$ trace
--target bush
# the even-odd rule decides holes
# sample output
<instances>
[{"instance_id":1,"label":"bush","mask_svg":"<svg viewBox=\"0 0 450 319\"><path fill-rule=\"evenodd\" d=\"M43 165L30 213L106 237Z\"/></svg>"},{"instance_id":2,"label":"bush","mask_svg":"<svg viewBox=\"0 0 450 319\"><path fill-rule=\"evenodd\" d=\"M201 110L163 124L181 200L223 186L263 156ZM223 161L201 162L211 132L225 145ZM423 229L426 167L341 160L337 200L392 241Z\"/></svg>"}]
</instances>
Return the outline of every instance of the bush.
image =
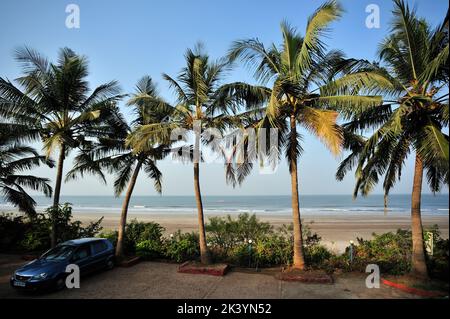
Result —
<instances>
[{"instance_id":1,"label":"bush","mask_svg":"<svg viewBox=\"0 0 450 319\"><path fill-rule=\"evenodd\" d=\"M146 241L139 242L136 246L136 255L146 260L150 260L156 258L161 257L163 253L163 246L161 241L157 240L144 240Z\"/></svg>"},{"instance_id":2,"label":"bush","mask_svg":"<svg viewBox=\"0 0 450 319\"><path fill-rule=\"evenodd\" d=\"M102 232L97 235L97 237L102 238L104 238L108 240L116 247L117 242L118 238L118 231L114 231L110 230L111 231Z\"/></svg>"},{"instance_id":3,"label":"bush","mask_svg":"<svg viewBox=\"0 0 450 319\"><path fill-rule=\"evenodd\" d=\"M196 259L200 256L199 245L199 239L198 234L194 233L181 233L181 231L177 231L171 239L165 240L164 245L163 251L164 257L168 258L177 262L181 262L192 259Z\"/></svg>"},{"instance_id":4,"label":"bush","mask_svg":"<svg viewBox=\"0 0 450 319\"><path fill-rule=\"evenodd\" d=\"M0 247L2 251L22 250L29 251L42 251L50 248L51 240L51 227L53 219L56 222L57 238L58 243L77 238L94 237L101 229L102 218L95 222L91 223L87 226L83 227L81 221L72 221L72 209L70 204L66 203L55 209L52 207L48 209L43 213L39 213L32 217L16 216L12 214L6 214L0 215Z\"/></svg>"},{"instance_id":5,"label":"bush","mask_svg":"<svg viewBox=\"0 0 450 319\"><path fill-rule=\"evenodd\" d=\"M0 215L0 251L7 251L13 249L24 239L24 235L29 227L29 224L27 224L23 216L16 216L10 213L4 213Z\"/></svg>"},{"instance_id":6,"label":"bush","mask_svg":"<svg viewBox=\"0 0 450 319\"><path fill-rule=\"evenodd\" d=\"M377 264L380 268L381 274L400 275L410 272L411 266L412 240L411 231L398 229L396 233L390 232L379 235L374 233L372 240L357 239L357 243L353 249L353 254L354 258L352 263L349 262L350 247L347 247L344 254L330 259L329 266L335 268L340 268L349 271L354 270L364 272L367 264ZM434 251L433 256L426 255L428 268L431 277L448 280L449 264L449 240L441 238L437 226L435 226L430 229L424 231L424 238L429 231L434 237Z\"/></svg>"},{"instance_id":7,"label":"bush","mask_svg":"<svg viewBox=\"0 0 450 319\"><path fill-rule=\"evenodd\" d=\"M140 243L149 242L147 241L154 242L153 246L154 245L158 244L162 247L162 234L165 229L160 225L156 223L152 222L139 222L135 219L128 222L125 229L124 250L125 255L133 255L138 254L137 248ZM118 231L108 231L99 234L98 237L107 238L115 247L118 239ZM139 254L145 255L145 247L149 247L148 243L141 245Z\"/></svg>"},{"instance_id":8,"label":"bush","mask_svg":"<svg viewBox=\"0 0 450 319\"><path fill-rule=\"evenodd\" d=\"M215 253L218 257L226 257L229 253L229 251L234 249L250 239L256 241L267 236L273 232L273 227L268 223L259 221L256 217L256 215L250 215L247 213L237 215L237 219L233 219L229 214L227 217L211 217L205 227L208 237L208 243L212 246Z\"/></svg>"},{"instance_id":9,"label":"bush","mask_svg":"<svg viewBox=\"0 0 450 319\"><path fill-rule=\"evenodd\" d=\"M266 267L278 265L288 265L292 264L293 256L293 225L284 225L276 230L268 223L259 221L255 215L241 214L234 220L229 214L226 218L220 217L212 217L206 227L208 234L208 242L211 246L211 251L215 259L229 262L238 265L246 267ZM310 261L313 267L319 267L321 263L328 259L332 254L323 246L319 246L321 238L315 233L313 233L308 225L304 225L302 235L304 240L305 258ZM251 245L247 240L252 239Z\"/></svg>"}]
</instances>

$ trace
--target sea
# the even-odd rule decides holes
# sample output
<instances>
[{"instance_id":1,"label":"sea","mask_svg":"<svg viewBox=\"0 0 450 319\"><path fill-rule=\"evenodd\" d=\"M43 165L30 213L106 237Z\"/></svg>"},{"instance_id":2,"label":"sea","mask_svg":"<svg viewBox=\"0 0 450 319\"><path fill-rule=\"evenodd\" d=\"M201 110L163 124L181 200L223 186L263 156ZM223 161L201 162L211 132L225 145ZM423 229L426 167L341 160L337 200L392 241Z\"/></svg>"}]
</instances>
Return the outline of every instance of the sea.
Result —
<instances>
[{"instance_id":1,"label":"sea","mask_svg":"<svg viewBox=\"0 0 450 319\"><path fill-rule=\"evenodd\" d=\"M366 214L391 214L398 215L409 214L411 205L411 195L394 194L389 196L388 210L384 210L384 202L383 195L374 194L367 197L359 197L354 201L350 195L300 195L300 206L302 215L311 215L324 214L328 215L341 214L355 215ZM208 214L237 214L247 212L259 215L264 214L291 215L291 196L272 196L203 196L204 211ZM194 196L133 196L129 206L129 212L141 214L191 214L196 212L195 200ZM61 203L71 203L74 212L87 213L91 212L102 213L120 213L123 197L103 196L61 196ZM449 199L448 194L422 194L422 215L449 215ZM34 196L38 211L44 210L52 204L52 200L43 196ZM13 210L12 206L4 202L0 196L0 213Z\"/></svg>"}]
</instances>

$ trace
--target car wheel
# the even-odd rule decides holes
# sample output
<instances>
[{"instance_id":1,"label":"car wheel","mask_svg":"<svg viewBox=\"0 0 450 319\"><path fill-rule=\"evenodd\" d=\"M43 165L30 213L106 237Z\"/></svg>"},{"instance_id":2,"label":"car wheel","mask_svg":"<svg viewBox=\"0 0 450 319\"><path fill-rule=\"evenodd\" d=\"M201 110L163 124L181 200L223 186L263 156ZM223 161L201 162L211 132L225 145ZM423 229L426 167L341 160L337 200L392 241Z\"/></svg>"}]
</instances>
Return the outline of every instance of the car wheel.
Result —
<instances>
[{"instance_id":1,"label":"car wheel","mask_svg":"<svg viewBox=\"0 0 450 319\"><path fill-rule=\"evenodd\" d=\"M61 290L65 288L65 279L62 277L61 277L57 279L55 285L56 286L56 290Z\"/></svg>"},{"instance_id":2,"label":"car wheel","mask_svg":"<svg viewBox=\"0 0 450 319\"><path fill-rule=\"evenodd\" d=\"M114 267L114 262L112 258L111 258L107 260L106 265L106 269L109 270L113 269Z\"/></svg>"}]
</instances>

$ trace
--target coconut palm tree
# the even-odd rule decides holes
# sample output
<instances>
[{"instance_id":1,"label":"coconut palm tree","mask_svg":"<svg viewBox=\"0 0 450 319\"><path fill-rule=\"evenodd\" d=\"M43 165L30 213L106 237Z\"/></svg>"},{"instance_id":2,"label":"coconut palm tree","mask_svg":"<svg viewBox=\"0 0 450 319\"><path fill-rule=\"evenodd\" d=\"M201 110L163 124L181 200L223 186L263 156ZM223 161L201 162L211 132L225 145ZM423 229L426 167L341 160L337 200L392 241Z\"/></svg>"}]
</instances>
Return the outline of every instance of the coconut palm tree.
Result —
<instances>
[{"instance_id":1,"label":"coconut palm tree","mask_svg":"<svg viewBox=\"0 0 450 319\"><path fill-rule=\"evenodd\" d=\"M22 134L23 126L3 122L0 126L0 191L6 201L17 207L31 218L36 215L35 207L36 203L30 195L26 192L26 188L36 191L43 192L46 196L50 197L52 193L52 189L49 185L49 179L23 174L27 171L43 164L53 167L53 162L44 156L40 155L31 147L27 146L22 143L23 136Z\"/></svg>"},{"instance_id":2,"label":"coconut palm tree","mask_svg":"<svg viewBox=\"0 0 450 319\"><path fill-rule=\"evenodd\" d=\"M442 24L433 29L424 19L419 18L404 1L395 0L391 34L380 44L379 55L383 69L379 68L378 72L391 82L395 90L387 93L385 106L367 110L345 125L349 134L355 134L356 130L375 129L373 135L368 138L359 135L357 143L349 142L353 150L341 164L336 174L339 180L356 165L356 182L354 197L359 193L367 195L384 175L383 187L386 197L401 175L404 164L409 154L414 153L415 163L411 202L412 234L412 274L424 278L428 277L424 248L421 215L421 198L424 170L426 171L428 184L433 192L438 192L444 184L449 184L449 136L442 131L449 123L448 92L449 75L448 62L448 13Z\"/></svg>"},{"instance_id":3,"label":"coconut palm tree","mask_svg":"<svg viewBox=\"0 0 450 319\"><path fill-rule=\"evenodd\" d=\"M145 76L136 84L136 91L131 97L127 104L133 107L134 118L129 126L117 108L106 120L113 130L112 134L108 137L99 138L99 142L89 149L81 152L76 156L74 168L65 176L67 180L75 178L86 173L98 175L102 181L107 182L103 173L104 169L116 175L114 183L115 196L120 196L126 188L119 225L118 238L116 249L116 257L120 259L124 254L125 230L129 204L139 173L143 170L154 182L154 186L158 193L161 193L161 184L162 174L155 164L171 152L166 144L153 144L148 141L136 152L126 141L127 137L135 130L144 125L150 125L167 121L173 108L159 98L155 84L149 76Z\"/></svg>"},{"instance_id":4,"label":"coconut palm tree","mask_svg":"<svg viewBox=\"0 0 450 319\"><path fill-rule=\"evenodd\" d=\"M268 126L278 128L280 145L287 157L291 179L292 207L294 230L294 249L293 268L303 270L305 266L303 249L298 186L298 159L303 151L298 126L302 127L320 139L334 155L339 154L343 145L343 132L336 122L338 110L346 117L356 111L361 112L367 108L382 103L382 96L356 95L375 90L377 86L384 87L388 85L379 75L364 71L357 72L365 64L357 60L345 59L340 51L325 51L325 45L321 39L328 29L329 24L341 16L342 8L337 1L328 1L317 9L309 19L304 36L299 35L294 28L283 22L281 28L283 41L280 47L273 44L267 48L257 39L247 39L234 42L228 56L232 61L240 59L255 72L256 79L264 85L270 85L270 95L265 112L265 116L257 126L262 127ZM243 174L248 174L248 169L242 169Z\"/></svg>"},{"instance_id":5,"label":"coconut palm tree","mask_svg":"<svg viewBox=\"0 0 450 319\"><path fill-rule=\"evenodd\" d=\"M16 58L22 65L24 75L16 79L18 87L6 79L0 78L0 116L38 131L47 157L58 149L57 171L53 199L53 207L58 208L63 174L63 168L65 159L72 149L81 148L90 143L89 139L104 135L109 131L108 127L101 124L103 117L107 115L113 104L120 98L118 84L114 81L99 86L90 92L88 83L85 79L88 75L88 66L86 58L78 55L68 48L60 49L57 63L51 63L41 55L32 49L26 47L16 52ZM55 221L52 228L52 247L57 243Z\"/></svg>"},{"instance_id":6,"label":"coconut palm tree","mask_svg":"<svg viewBox=\"0 0 450 319\"><path fill-rule=\"evenodd\" d=\"M164 73L164 78L175 91L178 104L172 107L169 121L143 125L128 138L128 143L137 151L142 150L149 141L167 143L173 134L187 141L190 133L194 133L194 143L190 147L187 157L182 150L180 156L193 162L194 189L197 209L201 262L208 265L211 261L207 247L204 222L203 205L200 186L200 162L202 158L200 147L202 143L212 146L211 137L201 133L210 128L216 129L222 132L229 128L240 124L240 118L234 115L240 105L256 105L260 99L261 91L256 87L243 83L220 84L224 74L230 68L228 61L223 60L212 61L204 51L202 45L198 44L194 50L188 49L185 55L186 65L175 79ZM139 97L134 100L139 102ZM165 103L164 108L169 107Z\"/></svg>"}]
</instances>

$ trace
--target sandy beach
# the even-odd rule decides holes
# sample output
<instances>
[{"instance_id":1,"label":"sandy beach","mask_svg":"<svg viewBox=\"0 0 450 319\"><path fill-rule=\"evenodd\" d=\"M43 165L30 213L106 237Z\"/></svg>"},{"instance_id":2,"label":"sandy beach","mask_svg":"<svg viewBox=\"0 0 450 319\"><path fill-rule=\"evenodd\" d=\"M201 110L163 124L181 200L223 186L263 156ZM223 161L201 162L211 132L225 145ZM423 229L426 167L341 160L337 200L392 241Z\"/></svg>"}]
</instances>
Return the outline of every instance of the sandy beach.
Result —
<instances>
[{"instance_id":1,"label":"sandy beach","mask_svg":"<svg viewBox=\"0 0 450 319\"><path fill-rule=\"evenodd\" d=\"M362 215L350 214L340 215L335 214L333 215L320 214L303 216L303 220L305 224L310 226L312 230L318 233L322 238L323 243L331 249L337 252L343 251L350 240L356 240L357 237L368 239L372 237L372 233L383 233L396 230L400 228L405 229L410 229L410 219L409 215L389 214L380 214ZM197 219L196 214L179 214L175 213L155 214L143 214L129 213L128 220L136 219L145 222L153 221L158 223L165 227L167 235L174 232L179 229L184 232L197 231ZM116 212L81 212L73 211L74 218L86 223L96 220L103 216L104 218L102 224L104 230L109 230L116 229L118 225L120 215ZM441 232L441 237L448 238L449 232L449 220L448 216L437 216L423 215L424 228L437 224ZM269 222L275 227L290 223L292 218L288 215L256 214L261 221ZM215 216L226 216L218 214L210 215L206 214L205 222L208 222L208 217Z\"/></svg>"}]
</instances>

